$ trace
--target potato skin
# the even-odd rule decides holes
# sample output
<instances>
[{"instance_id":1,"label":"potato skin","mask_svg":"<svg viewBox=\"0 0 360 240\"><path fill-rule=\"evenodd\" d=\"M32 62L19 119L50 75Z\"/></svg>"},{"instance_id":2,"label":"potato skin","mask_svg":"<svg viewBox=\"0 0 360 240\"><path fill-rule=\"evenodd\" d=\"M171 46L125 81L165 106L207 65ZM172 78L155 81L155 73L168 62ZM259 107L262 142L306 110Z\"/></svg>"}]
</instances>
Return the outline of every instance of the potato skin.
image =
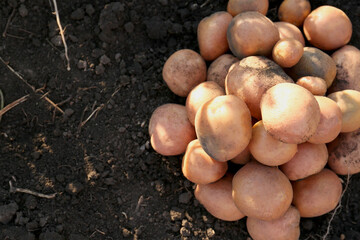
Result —
<instances>
[{"instance_id":1,"label":"potato skin","mask_svg":"<svg viewBox=\"0 0 360 240\"><path fill-rule=\"evenodd\" d=\"M205 208L210 214L219 219L226 221L236 221L246 216L237 209L232 198L232 175L226 175L225 177L216 182L204 185L200 184L196 186L194 193L195 197Z\"/></svg>"},{"instance_id":2,"label":"potato skin","mask_svg":"<svg viewBox=\"0 0 360 240\"><path fill-rule=\"evenodd\" d=\"M352 34L352 24L350 20L346 14L341 10L335 7L324 5L326 6L321 6L312 11L305 19L303 29L304 29L304 33L308 41L314 46L323 50L333 50L341 47L345 45L350 41Z\"/></svg>"},{"instance_id":3,"label":"potato skin","mask_svg":"<svg viewBox=\"0 0 360 240\"><path fill-rule=\"evenodd\" d=\"M251 160L251 156L249 148L249 144L242 152L235 157L236 158L231 159L231 163L232 161L233 163L243 165L247 163Z\"/></svg>"},{"instance_id":4,"label":"potato skin","mask_svg":"<svg viewBox=\"0 0 360 240\"><path fill-rule=\"evenodd\" d=\"M263 95L267 90L277 84L286 82L293 83L293 80L274 62L262 56L251 56L243 59L238 63L236 63L230 68L225 81L225 89L227 94L235 95L244 100L248 107L253 117L259 120L261 119L260 102Z\"/></svg>"},{"instance_id":5,"label":"potato skin","mask_svg":"<svg viewBox=\"0 0 360 240\"><path fill-rule=\"evenodd\" d=\"M186 149L189 142L196 138L196 136L194 128L189 121L187 115L185 106L177 104L165 104L155 109L150 119L149 125L149 129L150 141L153 148L156 152L165 156L169 156L182 154Z\"/></svg>"},{"instance_id":6,"label":"potato skin","mask_svg":"<svg viewBox=\"0 0 360 240\"><path fill-rule=\"evenodd\" d=\"M299 61L302 56L303 52L303 47L302 43L295 39L289 38L287 39L282 39L277 42L274 47L272 51L272 57L274 61L282 67L284 68L288 68L294 66Z\"/></svg>"},{"instance_id":7,"label":"potato skin","mask_svg":"<svg viewBox=\"0 0 360 240\"><path fill-rule=\"evenodd\" d=\"M302 43L303 47L305 47L305 40L303 35L299 28L291 23L285 22L279 21L281 22L274 22L274 23L278 29L280 35L280 39L291 38L295 39Z\"/></svg>"},{"instance_id":8,"label":"potato skin","mask_svg":"<svg viewBox=\"0 0 360 240\"><path fill-rule=\"evenodd\" d=\"M278 219L271 221L265 221L249 217L247 219L246 226L247 224L247 229L249 233L253 240L298 240L300 236L300 213L295 207L291 206L290 207L283 216Z\"/></svg>"},{"instance_id":9,"label":"potato skin","mask_svg":"<svg viewBox=\"0 0 360 240\"><path fill-rule=\"evenodd\" d=\"M323 169L321 172L299 181L293 182L293 191L294 193L293 204L299 211L301 217L315 217L323 215L333 210L337 205L341 197L342 189L342 185L340 180L338 176L332 171L328 169Z\"/></svg>"},{"instance_id":10,"label":"potato skin","mask_svg":"<svg viewBox=\"0 0 360 240\"><path fill-rule=\"evenodd\" d=\"M279 32L277 28L272 21L265 16L258 12L250 11L241 13L235 16L232 20L227 31L227 39L229 44L229 48L235 56L241 59L242 58L253 55L263 55L265 56L270 55L273 47L279 39Z\"/></svg>"},{"instance_id":11,"label":"potato skin","mask_svg":"<svg viewBox=\"0 0 360 240\"><path fill-rule=\"evenodd\" d=\"M251 0L228 0L227 10L232 16L236 16L238 14L242 12L251 11L257 11L264 15L266 15L266 14L268 10L269 4L268 0L259 0L255 1Z\"/></svg>"},{"instance_id":12,"label":"potato skin","mask_svg":"<svg viewBox=\"0 0 360 240\"><path fill-rule=\"evenodd\" d=\"M227 162L219 162L215 160L208 156L202 148L198 139L195 139L188 144L185 154L182 161L182 171L185 177L190 181L197 184L208 184L214 182L218 180L224 176L228 168Z\"/></svg>"},{"instance_id":13,"label":"potato skin","mask_svg":"<svg viewBox=\"0 0 360 240\"><path fill-rule=\"evenodd\" d=\"M327 148L325 144L314 144L306 142L298 145L298 150L294 157L291 160L280 166L280 170L292 181L302 179L319 172L324 168L327 163L328 157L328 153Z\"/></svg>"},{"instance_id":14,"label":"potato skin","mask_svg":"<svg viewBox=\"0 0 360 240\"><path fill-rule=\"evenodd\" d=\"M324 96L327 90L327 85L324 79L318 77L310 76L304 76L306 77L302 77L296 81L296 85L297 84L305 88L311 92L313 95Z\"/></svg>"},{"instance_id":15,"label":"potato skin","mask_svg":"<svg viewBox=\"0 0 360 240\"><path fill-rule=\"evenodd\" d=\"M203 58L199 54L192 50L188 49L183 49L177 51L170 56L165 63L163 68L162 75L164 80L172 92L179 96L186 97L191 90L200 83L206 81L206 64Z\"/></svg>"},{"instance_id":16,"label":"potato skin","mask_svg":"<svg viewBox=\"0 0 360 240\"><path fill-rule=\"evenodd\" d=\"M229 13L224 11L219 11L221 12L216 12L205 18L201 20L198 26L197 32L200 54L206 61L211 61L228 51L229 48L226 36L226 32L229 25L232 19L232 17Z\"/></svg>"},{"instance_id":17,"label":"potato skin","mask_svg":"<svg viewBox=\"0 0 360 240\"><path fill-rule=\"evenodd\" d=\"M211 63L208 69L207 76L207 81L213 81L217 83L220 86L225 89L225 79L228 72L232 64L239 61L240 60L231 54L224 54L219 57Z\"/></svg>"},{"instance_id":18,"label":"potato skin","mask_svg":"<svg viewBox=\"0 0 360 240\"><path fill-rule=\"evenodd\" d=\"M232 184L233 188L232 194L235 204L239 210L249 217L267 221L269 221L277 219L284 215L287 210L290 206L293 196L292 188L290 182L287 178L278 168L265 166L255 161L250 161L235 174Z\"/></svg>"},{"instance_id":19,"label":"potato skin","mask_svg":"<svg viewBox=\"0 0 360 240\"><path fill-rule=\"evenodd\" d=\"M201 145L208 155L218 161L227 161L235 157L243 151L249 143L251 136L251 117L250 112L245 103L237 97L232 95L227 95L225 96L219 96L203 104L196 114L195 121L195 130Z\"/></svg>"},{"instance_id":20,"label":"potato skin","mask_svg":"<svg viewBox=\"0 0 360 240\"><path fill-rule=\"evenodd\" d=\"M304 21L309 14L311 10L311 6L309 1L307 0L284 0L281 4L278 10L278 18L282 21L288 22L293 24L298 27L302 25Z\"/></svg>"}]
</instances>

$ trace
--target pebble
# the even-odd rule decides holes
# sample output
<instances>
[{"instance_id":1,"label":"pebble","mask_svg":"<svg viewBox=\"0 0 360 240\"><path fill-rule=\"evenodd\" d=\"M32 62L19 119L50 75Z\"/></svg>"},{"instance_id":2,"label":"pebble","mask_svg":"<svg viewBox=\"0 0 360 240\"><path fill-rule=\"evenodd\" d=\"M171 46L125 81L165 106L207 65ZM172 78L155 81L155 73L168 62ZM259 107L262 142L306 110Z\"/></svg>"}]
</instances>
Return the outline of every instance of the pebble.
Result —
<instances>
[{"instance_id":1,"label":"pebble","mask_svg":"<svg viewBox=\"0 0 360 240\"><path fill-rule=\"evenodd\" d=\"M18 10L21 17L26 17L28 15L28 11L25 5L23 4L21 4Z\"/></svg>"},{"instance_id":2,"label":"pebble","mask_svg":"<svg viewBox=\"0 0 360 240\"><path fill-rule=\"evenodd\" d=\"M184 217L184 211L178 208L174 207L174 208L170 210L170 217L171 221L175 221L180 220Z\"/></svg>"},{"instance_id":3,"label":"pebble","mask_svg":"<svg viewBox=\"0 0 360 240\"><path fill-rule=\"evenodd\" d=\"M95 71L96 74L99 75L103 74L105 71L105 67L101 64L100 64L96 66Z\"/></svg>"},{"instance_id":4,"label":"pebble","mask_svg":"<svg viewBox=\"0 0 360 240\"><path fill-rule=\"evenodd\" d=\"M15 214L18 209L18 205L15 203L11 203L7 205L4 205L0 206L0 223L6 224L11 221L11 220Z\"/></svg>"},{"instance_id":5,"label":"pebble","mask_svg":"<svg viewBox=\"0 0 360 240\"><path fill-rule=\"evenodd\" d=\"M165 38L167 34L168 28L167 24L157 16L154 16L147 21L145 22L147 35L151 39L157 40L158 39L163 39Z\"/></svg>"},{"instance_id":6,"label":"pebble","mask_svg":"<svg viewBox=\"0 0 360 240\"><path fill-rule=\"evenodd\" d=\"M47 223L48 221L48 217L41 217L39 221L39 225L40 227L44 227Z\"/></svg>"},{"instance_id":7,"label":"pebble","mask_svg":"<svg viewBox=\"0 0 360 240\"><path fill-rule=\"evenodd\" d=\"M55 232L44 232L46 233L41 233L39 237L39 240L64 240L64 237L59 234Z\"/></svg>"},{"instance_id":8,"label":"pebble","mask_svg":"<svg viewBox=\"0 0 360 240\"><path fill-rule=\"evenodd\" d=\"M80 20L84 18L84 12L82 8L79 8L77 9L71 13L70 18L74 20Z\"/></svg>"},{"instance_id":9,"label":"pebble","mask_svg":"<svg viewBox=\"0 0 360 240\"><path fill-rule=\"evenodd\" d=\"M100 63L104 65L106 65L110 63L111 62L110 58L105 55L102 55L100 58Z\"/></svg>"},{"instance_id":10,"label":"pebble","mask_svg":"<svg viewBox=\"0 0 360 240\"><path fill-rule=\"evenodd\" d=\"M131 236L131 233L128 229L124 228L123 229L122 233L124 237L128 237Z\"/></svg>"},{"instance_id":11,"label":"pebble","mask_svg":"<svg viewBox=\"0 0 360 240\"><path fill-rule=\"evenodd\" d=\"M129 33L132 33L134 30L134 24L131 22L126 22L128 23L124 24L125 31Z\"/></svg>"},{"instance_id":12,"label":"pebble","mask_svg":"<svg viewBox=\"0 0 360 240\"><path fill-rule=\"evenodd\" d=\"M26 225L26 229L30 232L32 232L38 229L39 226L37 222L34 220L35 221L28 222Z\"/></svg>"},{"instance_id":13,"label":"pebble","mask_svg":"<svg viewBox=\"0 0 360 240\"><path fill-rule=\"evenodd\" d=\"M97 48L95 49L93 49L91 55L91 56L95 58L99 58L101 56L105 54L105 51L101 49Z\"/></svg>"},{"instance_id":14,"label":"pebble","mask_svg":"<svg viewBox=\"0 0 360 240\"><path fill-rule=\"evenodd\" d=\"M67 192L72 194L75 195L82 191L84 188L84 187L81 183L77 182L73 182L69 183L66 187L66 190Z\"/></svg>"},{"instance_id":15,"label":"pebble","mask_svg":"<svg viewBox=\"0 0 360 240\"><path fill-rule=\"evenodd\" d=\"M60 35L56 35L51 38L51 43L58 47L62 46L62 40Z\"/></svg>"},{"instance_id":16,"label":"pebble","mask_svg":"<svg viewBox=\"0 0 360 240\"><path fill-rule=\"evenodd\" d=\"M171 228L172 231L178 233L180 230L181 226L179 222L176 222Z\"/></svg>"},{"instance_id":17,"label":"pebble","mask_svg":"<svg viewBox=\"0 0 360 240\"><path fill-rule=\"evenodd\" d=\"M191 193L187 192L180 194L179 197L179 203L188 204L190 201L192 197Z\"/></svg>"},{"instance_id":18,"label":"pebble","mask_svg":"<svg viewBox=\"0 0 360 240\"><path fill-rule=\"evenodd\" d=\"M184 237L189 237L191 233L187 228L183 227L181 227L180 232L180 234Z\"/></svg>"},{"instance_id":19,"label":"pebble","mask_svg":"<svg viewBox=\"0 0 360 240\"><path fill-rule=\"evenodd\" d=\"M32 156L34 160L36 160L40 159L41 155L41 152L40 151L36 151L32 153L31 152L31 156Z\"/></svg>"},{"instance_id":20,"label":"pebble","mask_svg":"<svg viewBox=\"0 0 360 240\"><path fill-rule=\"evenodd\" d=\"M94 7L90 4L87 4L85 8L87 10L85 10L88 15L91 16L95 11Z\"/></svg>"},{"instance_id":21,"label":"pebble","mask_svg":"<svg viewBox=\"0 0 360 240\"><path fill-rule=\"evenodd\" d=\"M79 60L77 64L77 67L80 69L86 69L87 67L87 62L83 60Z\"/></svg>"},{"instance_id":22,"label":"pebble","mask_svg":"<svg viewBox=\"0 0 360 240\"><path fill-rule=\"evenodd\" d=\"M71 117L73 115L74 111L74 110L70 108L66 108L68 109L65 109L64 113L67 117Z\"/></svg>"},{"instance_id":23,"label":"pebble","mask_svg":"<svg viewBox=\"0 0 360 240\"><path fill-rule=\"evenodd\" d=\"M215 236L215 232L212 228L208 228L206 231L207 236L210 238L214 237Z\"/></svg>"},{"instance_id":24,"label":"pebble","mask_svg":"<svg viewBox=\"0 0 360 240\"><path fill-rule=\"evenodd\" d=\"M16 213L15 224L18 225L24 225L29 222L29 218L25 217L23 217L23 212L18 212Z\"/></svg>"}]
</instances>

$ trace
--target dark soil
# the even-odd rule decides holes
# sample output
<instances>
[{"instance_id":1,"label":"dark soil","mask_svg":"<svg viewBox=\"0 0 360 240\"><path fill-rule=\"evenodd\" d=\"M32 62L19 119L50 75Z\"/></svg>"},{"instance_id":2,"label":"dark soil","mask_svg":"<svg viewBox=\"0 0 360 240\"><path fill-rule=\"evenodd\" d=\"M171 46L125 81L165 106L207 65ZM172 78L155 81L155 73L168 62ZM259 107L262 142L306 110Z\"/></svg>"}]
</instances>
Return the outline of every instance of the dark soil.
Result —
<instances>
[{"instance_id":1,"label":"dark soil","mask_svg":"<svg viewBox=\"0 0 360 240\"><path fill-rule=\"evenodd\" d=\"M212 217L193 197L193 185L181 175L181 157L161 157L150 148L148 133L148 121L154 109L164 103L184 103L184 99L173 95L162 80L161 73L164 62L174 51L183 48L198 50L196 39L197 24L204 17L215 11L225 10L227 1L181 0L136 1L80 0L67 0L57 1L63 27L65 27L72 70L67 72L63 46L59 37L54 14L48 0L2 0L0 4L0 33L6 32L0 39L0 57L25 78L26 84L0 62L0 89L4 92L5 105L29 94L27 101L13 108L1 118L0 129L0 239L39 239L46 240L69 239L73 240L88 239L248 239L244 219L237 222L223 222ZM360 176L353 176L342 201L342 208L333 221L329 239L360 239ZM313 8L325 4L333 5L344 10L352 20L354 28L352 44L360 49L360 8L358 0L326 1L312 1ZM301 221L301 239L318 239L325 233L331 214ZM52 200L21 193L9 193L10 179L14 186L28 189L45 194L58 193ZM276 10L281 1L272 1L268 16L275 20ZM65 114L55 110L44 97L44 94L61 108ZM89 118L84 125L79 124Z\"/></svg>"}]
</instances>

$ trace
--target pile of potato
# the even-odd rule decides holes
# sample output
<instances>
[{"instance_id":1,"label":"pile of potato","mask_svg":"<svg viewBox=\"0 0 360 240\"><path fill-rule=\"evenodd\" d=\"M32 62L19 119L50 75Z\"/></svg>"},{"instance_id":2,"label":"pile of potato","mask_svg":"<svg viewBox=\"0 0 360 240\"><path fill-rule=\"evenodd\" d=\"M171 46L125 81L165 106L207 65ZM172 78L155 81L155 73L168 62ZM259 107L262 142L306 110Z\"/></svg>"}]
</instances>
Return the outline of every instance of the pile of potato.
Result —
<instances>
[{"instance_id":1,"label":"pile of potato","mask_svg":"<svg viewBox=\"0 0 360 240\"><path fill-rule=\"evenodd\" d=\"M348 45L352 34L352 23L343 11L331 6L322 6L312 11L308 0L284 0L278 11L279 22L273 22L265 16L268 9L268 0L249 1L243 0L230 0L226 11L217 12L203 19L198 26L198 39L200 54L190 49L179 50L170 56L163 67L163 78L170 90L179 96L187 98L185 106L171 103L160 106L152 114L149 125L149 133L153 150L166 156L183 154L182 169L184 176L196 185L194 194L198 200L213 216L226 221L235 221L247 216L248 232L254 240L265 239L287 240L298 239L300 235L300 217L316 217L332 211L340 201L343 183L337 175L355 174L360 172L360 65L360 52L356 47ZM242 165L235 175L230 173L228 161ZM335 51L330 57L325 51ZM301 28L309 45L305 47L305 40Z\"/></svg>"}]
</instances>

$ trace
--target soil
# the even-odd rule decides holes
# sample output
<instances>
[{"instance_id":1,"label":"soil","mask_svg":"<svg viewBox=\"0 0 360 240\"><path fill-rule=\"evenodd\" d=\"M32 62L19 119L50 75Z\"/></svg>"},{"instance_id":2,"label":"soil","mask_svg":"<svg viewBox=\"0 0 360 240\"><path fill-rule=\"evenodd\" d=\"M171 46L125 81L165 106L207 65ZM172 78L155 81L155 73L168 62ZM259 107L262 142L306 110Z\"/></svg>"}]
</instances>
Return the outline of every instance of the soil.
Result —
<instances>
[{"instance_id":1,"label":"soil","mask_svg":"<svg viewBox=\"0 0 360 240\"><path fill-rule=\"evenodd\" d=\"M5 0L0 2L0 30L3 34L0 38L0 56L5 63L0 62L0 88L3 92L6 105L28 94L26 101L13 108L1 118L0 129L0 239L36 239L47 240L68 239L72 240L93 239L249 239L244 219L236 222L226 222L215 219L193 197L193 185L181 175L181 157L161 157L150 147L147 127L151 114L155 108L165 103L184 103L185 99L175 96L166 86L162 79L161 73L164 62L175 50L188 48L198 51L196 32L198 22L213 12L226 9L227 1L184 0L166 0L150 1L66 0L58 1L58 7L68 46L71 70L67 71L63 45L59 36L52 4L47 0ZM360 176L353 176L342 200L342 207L333 220L329 239L360 239ZM311 0L313 8L326 4L338 7L345 11L353 22L354 31L351 43L360 49L360 6L357 0ZM331 214L311 219L301 219L301 239L319 239L326 231ZM9 193L9 180L16 187L29 189L44 194L58 193L55 197L49 199L22 193ZM270 1L269 17L276 21L276 9L282 1ZM54 109L49 100L58 105L64 113ZM7 64L22 76L23 81L8 68Z\"/></svg>"}]
</instances>

